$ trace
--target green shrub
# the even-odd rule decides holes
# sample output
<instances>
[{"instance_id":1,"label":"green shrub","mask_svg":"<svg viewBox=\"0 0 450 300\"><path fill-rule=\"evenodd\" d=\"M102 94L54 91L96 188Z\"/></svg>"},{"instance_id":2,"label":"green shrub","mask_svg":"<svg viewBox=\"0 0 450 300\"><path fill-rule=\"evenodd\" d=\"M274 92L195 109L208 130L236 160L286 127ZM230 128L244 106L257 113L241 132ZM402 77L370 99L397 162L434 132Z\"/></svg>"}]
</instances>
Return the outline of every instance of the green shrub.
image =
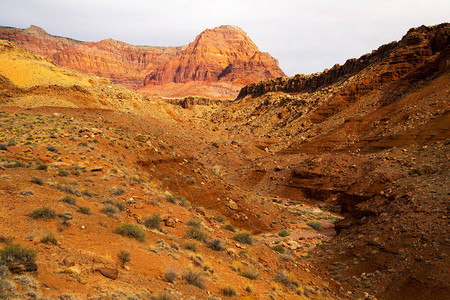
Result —
<instances>
[{"instance_id":1,"label":"green shrub","mask_svg":"<svg viewBox=\"0 0 450 300\"><path fill-rule=\"evenodd\" d=\"M309 226L318 231L319 230L320 230L322 226L320 222L316 221L310 221L306 224Z\"/></svg>"},{"instance_id":2,"label":"green shrub","mask_svg":"<svg viewBox=\"0 0 450 300\"><path fill-rule=\"evenodd\" d=\"M126 263L128 263L131 259L131 252L126 250L120 250L117 254L117 258L118 258L122 268L124 268Z\"/></svg>"},{"instance_id":3,"label":"green shrub","mask_svg":"<svg viewBox=\"0 0 450 300\"><path fill-rule=\"evenodd\" d=\"M48 168L49 167L45 164L39 163L38 165L37 163L36 170L47 170Z\"/></svg>"},{"instance_id":4,"label":"green shrub","mask_svg":"<svg viewBox=\"0 0 450 300\"><path fill-rule=\"evenodd\" d=\"M58 243L57 238L52 234L54 233L50 232L48 233L41 238L41 242L43 243L52 244L56 245Z\"/></svg>"},{"instance_id":5,"label":"green shrub","mask_svg":"<svg viewBox=\"0 0 450 300\"><path fill-rule=\"evenodd\" d=\"M149 216L145 219L144 224L147 228L154 229L159 229L162 221L160 214L155 213L150 216Z\"/></svg>"},{"instance_id":6,"label":"green shrub","mask_svg":"<svg viewBox=\"0 0 450 300\"><path fill-rule=\"evenodd\" d=\"M39 208L33 211L30 215L33 219L44 219L46 220L55 218L55 211L48 207L41 207L43 208Z\"/></svg>"},{"instance_id":7,"label":"green shrub","mask_svg":"<svg viewBox=\"0 0 450 300\"><path fill-rule=\"evenodd\" d=\"M225 217L221 215L217 215L213 217L213 219L221 223L224 223L225 221Z\"/></svg>"},{"instance_id":8,"label":"green shrub","mask_svg":"<svg viewBox=\"0 0 450 300\"><path fill-rule=\"evenodd\" d=\"M225 226L224 224L224 229L225 229L232 232L236 232L236 228L232 225L230 224L226 224Z\"/></svg>"},{"instance_id":9,"label":"green shrub","mask_svg":"<svg viewBox=\"0 0 450 300\"><path fill-rule=\"evenodd\" d=\"M36 250L27 248L22 246L19 244L9 243L7 246L2 249L0 249L0 264L3 264L7 262L23 262L34 263L36 258Z\"/></svg>"},{"instance_id":10,"label":"green shrub","mask_svg":"<svg viewBox=\"0 0 450 300\"><path fill-rule=\"evenodd\" d=\"M197 246L197 244L195 242L187 241L183 244L183 248L189 250L193 252L197 252L198 251Z\"/></svg>"},{"instance_id":11,"label":"green shrub","mask_svg":"<svg viewBox=\"0 0 450 300\"><path fill-rule=\"evenodd\" d=\"M88 207L84 206L80 206L77 211L84 214L89 215L91 215L91 209Z\"/></svg>"},{"instance_id":12,"label":"green shrub","mask_svg":"<svg viewBox=\"0 0 450 300\"><path fill-rule=\"evenodd\" d=\"M71 205L75 205L77 204L77 200L73 197L69 196L66 196L60 199L61 202L64 202Z\"/></svg>"},{"instance_id":13,"label":"green shrub","mask_svg":"<svg viewBox=\"0 0 450 300\"><path fill-rule=\"evenodd\" d=\"M250 267L245 270L241 272L241 276L245 277L249 279L254 280L258 278L260 274L259 273L255 268L251 267Z\"/></svg>"},{"instance_id":14,"label":"green shrub","mask_svg":"<svg viewBox=\"0 0 450 300\"><path fill-rule=\"evenodd\" d=\"M134 238L140 242L143 242L145 239L145 233L138 225L130 223L127 223L120 225L115 228L114 232L123 236Z\"/></svg>"},{"instance_id":15,"label":"green shrub","mask_svg":"<svg viewBox=\"0 0 450 300\"><path fill-rule=\"evenodd\" d=\"M271 249L279 253L283 254L287 251L286 250L282 245L276 245L272 247L271 248Z\"/></svg>"},{"instance_id":16,"label":"green shrub","mask_svg":"<svg viewBox=\"0 0 450 300\"><path fill-rule=\"evenodd\" d=\"M208 238L208 234L206 232L199 228L193 227L189 227L186 233L186 237L193 238L203 242L206 242Z\"/></svg>"},{"instance_id":17,"label":"green shrub","mask_svg":"<svg viewBox=\"0 0 450 300\"><path fill-rule=\"evenodd\" d=\"M188 270L182 277L186 282L190 284L198 287L202 289L206 288L205 287L204 279L204 275L200 272L198 272L194 270L191 268L188 269Z\"/></svg>"},{"instance_id":18,"label":"green shrub","mask_svg":"<svg viewBox=\"0 0 450 300\"><path fill-rule=\"evenodd\" d=\"M251 232L244 231L237 234L233 237L233 239L241 243L252 245L254 244L254 238Z\"/></svg>"},{"instance_id":19,"label":"green shrub","mask_svg":"<svg viewBox=\"0 0 450 300\"><path fill-rule=\"evenodd\" d=\"M32 177L30 181L32 183L38 184L39 185L43 185L44 183L44 182L41 178L37 177Z\"/></svg>"},{"instance_id":20,"label":"green shrub","mask_svg":"<svg viewBox=\"0 0 450 300\"><path fill-rule=\"evenodd\" d=\"M277 234L281 237L286 237L290 235L290 232L284 229L282 230Z\"/></svg>"}]
</instances>

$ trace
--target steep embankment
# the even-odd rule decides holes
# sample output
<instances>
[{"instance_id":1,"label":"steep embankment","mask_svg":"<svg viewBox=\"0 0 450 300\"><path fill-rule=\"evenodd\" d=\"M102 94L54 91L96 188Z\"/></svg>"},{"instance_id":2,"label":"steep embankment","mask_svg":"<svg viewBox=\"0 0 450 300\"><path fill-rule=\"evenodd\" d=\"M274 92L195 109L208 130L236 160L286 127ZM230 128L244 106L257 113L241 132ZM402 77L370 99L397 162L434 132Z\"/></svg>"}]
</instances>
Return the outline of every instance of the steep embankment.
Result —
<instances>
[{"instance_id":1,"label":"steep embankment","mask_svg":"<svg viewBox=\"0 0 450 300\"><path fill-rule=\"evenodd\" d=\"M258 136L261 140L260 147L270 156L257 159L252 166L242 167L230 173L230 180L245 183L254 190L264 191L273 195L315 203L346 215L346 220L336 223L340 235L323 251L324 257L322 261L343 288L360 295L366 292L381 298L398 299L440 299L449 292L448 275L443 272L449 247L446 242L448 202L449 156L450 121L449 116L450 83L449 60L450 25L446 23L437 26L412 28L399 42L393 42L359 58L317 74L280 78L249 85L242 89L236 101L211 116L212 128L223 128L232 134Z\"/></svg>"}]
</instances>

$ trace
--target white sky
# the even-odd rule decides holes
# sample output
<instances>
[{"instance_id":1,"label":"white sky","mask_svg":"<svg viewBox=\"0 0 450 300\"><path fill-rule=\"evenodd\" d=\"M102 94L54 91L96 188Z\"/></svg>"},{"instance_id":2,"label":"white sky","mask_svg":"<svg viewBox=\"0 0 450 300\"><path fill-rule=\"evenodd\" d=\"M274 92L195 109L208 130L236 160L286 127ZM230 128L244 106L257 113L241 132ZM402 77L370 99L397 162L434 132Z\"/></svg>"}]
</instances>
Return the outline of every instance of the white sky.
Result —
<instances>
[{"instance_id":1,"label":"white sky","mask_svg":"<svg viewBox=\"0 0 450 300\"><path fill-rule=\"evenodd\" d=\"M307 74L321 71L326 68L330 68L336 63L343 64L347 59L361 56L384 44L401 38L409 28L424 25L433 25L449 21L450 13L450 0L444 0L287 0L80 0L0 0L0 25L25 28L33 24L41 27L51 34L74 38L85 41L97 41L107 38L111 38L138 45L165 46L178 46L188 44L204 29L224 25L237 25L243 29L262 51L267 52L279 60L280 66L287 75L302 73Z\"/></svg>"}]
</instances>

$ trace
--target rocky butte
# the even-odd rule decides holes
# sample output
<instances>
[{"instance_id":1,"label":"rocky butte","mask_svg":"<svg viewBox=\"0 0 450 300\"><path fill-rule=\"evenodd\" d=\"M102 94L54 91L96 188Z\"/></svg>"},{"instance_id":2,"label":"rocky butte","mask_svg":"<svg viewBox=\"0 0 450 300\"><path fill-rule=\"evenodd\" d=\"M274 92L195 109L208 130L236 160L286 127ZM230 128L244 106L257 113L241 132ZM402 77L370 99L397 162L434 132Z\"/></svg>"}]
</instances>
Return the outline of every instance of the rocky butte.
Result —
<instances>
[{"instance_id":1,"label":"rocky butte","mask_svg":"<svg viewBox=\"0 0 450 300\"><path fill-rule=\"evenodd\" d=\"M59 65L73 68L88 74L109 78L113 82L129 88L136 89L147 95L170 96L206 96L214 98L234 98L244 85L266 79L276 78L285 75L278 65L278 61L269 54L261 52L242 29L234 26L222 26L204 31L196 37L195 41L186 46L174 47L164 47L136 46L111 39L107 39L97 42L82 42L67 38L50 35L41 28L33 25L26 29L22 29L7 27L0 27L0 39L5 39L52 60Z\"/></svg>"}]
</instances>

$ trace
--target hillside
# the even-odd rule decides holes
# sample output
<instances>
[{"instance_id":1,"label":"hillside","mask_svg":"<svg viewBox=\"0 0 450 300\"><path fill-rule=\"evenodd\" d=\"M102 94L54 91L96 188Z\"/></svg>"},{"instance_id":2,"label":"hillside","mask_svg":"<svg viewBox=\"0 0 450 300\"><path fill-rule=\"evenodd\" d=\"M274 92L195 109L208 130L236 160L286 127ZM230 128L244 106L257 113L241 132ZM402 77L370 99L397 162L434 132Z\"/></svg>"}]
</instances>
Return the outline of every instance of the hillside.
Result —
<instances>
[{"instance_id":1,"label":"hillside","mask_svg":"<svg viewBox=\"0 0 450 300\"><path fill-rule=\"evenodd\" d=\"M206 96L216 98L224 97L230 99L235 97L238 93L240 88L246 84L264 79L284 76L276 60L267 53L260 52L257 47L241 29L233 26L222 26L217 28L205 30L189 46L167 47L137 46L110 39L106 39L98 42L83 42L61 37L52 36L39 27L33 25L26 29L0 27L0 39L7 40L50 59L58 65L73 68L85 73L108 78L113 82L135 90L140 89L142 93L149 95L175 97L186 96ZM173 85L177 86L174 93ZM144 85L150 85L143 89Z\"/></svg>"},{"instance_id":2,"label":"hillside","mask_svg":"<svg viewBox=\"0 0 450 300\"><path fill-rule=\"evenodd\" d=\"M319 205L345 216L345 220L336 223L337 232L341 234L324 250L319 251L320 260L329 264L329 272L346 289L354 288L357 294L367 292L382 299L443 299L449 290L448 275L444 270L447 260L448 245L446 239L449 168L448 146L450 135L449 102L450 96L449 47L450 25L447 23L430 27L424 26L412 29L398 42L393 42L359 58L349 60L342 66L337 65L321 73L268 80L247 86L242 89L237 100L208 116L205 125L211 128L223 128L236 137L254 136L260 139L259 147L267 152L268 157L258 159L253 165L229 170L229 180L247 184L255 191Z\"/></svg>"},{"instance_id":3,"label":"hillside","mask_svg":"<svg viewBox=\"0 0 450 300\"><path fill-rule=\"evenodd\" d=\"M448 273L449 127L450 71L448 65L450 25L412 27L400 41L384 45L371 53L316 74L274 78L245 86L233 102L197 97L170 99L143 96L100 77L84 74L59 65L4 40L0 46L0 201L0 297L50 299L387 299L445 299L450 290ZM192 43L164 64L148 77L148 86L161 92L186 93L185 87L206 90L216 77L215 88L229 89L238 78L239 61L218 60L213 58L234 56L234 48L246 49L244 61L273 59L258 53L251 41L212 48L208 46L220 41L216 34L228 35L230 30L241 41L243 33L237 28L227 26L204 32Z\"/></svg>"}]
</instances>

